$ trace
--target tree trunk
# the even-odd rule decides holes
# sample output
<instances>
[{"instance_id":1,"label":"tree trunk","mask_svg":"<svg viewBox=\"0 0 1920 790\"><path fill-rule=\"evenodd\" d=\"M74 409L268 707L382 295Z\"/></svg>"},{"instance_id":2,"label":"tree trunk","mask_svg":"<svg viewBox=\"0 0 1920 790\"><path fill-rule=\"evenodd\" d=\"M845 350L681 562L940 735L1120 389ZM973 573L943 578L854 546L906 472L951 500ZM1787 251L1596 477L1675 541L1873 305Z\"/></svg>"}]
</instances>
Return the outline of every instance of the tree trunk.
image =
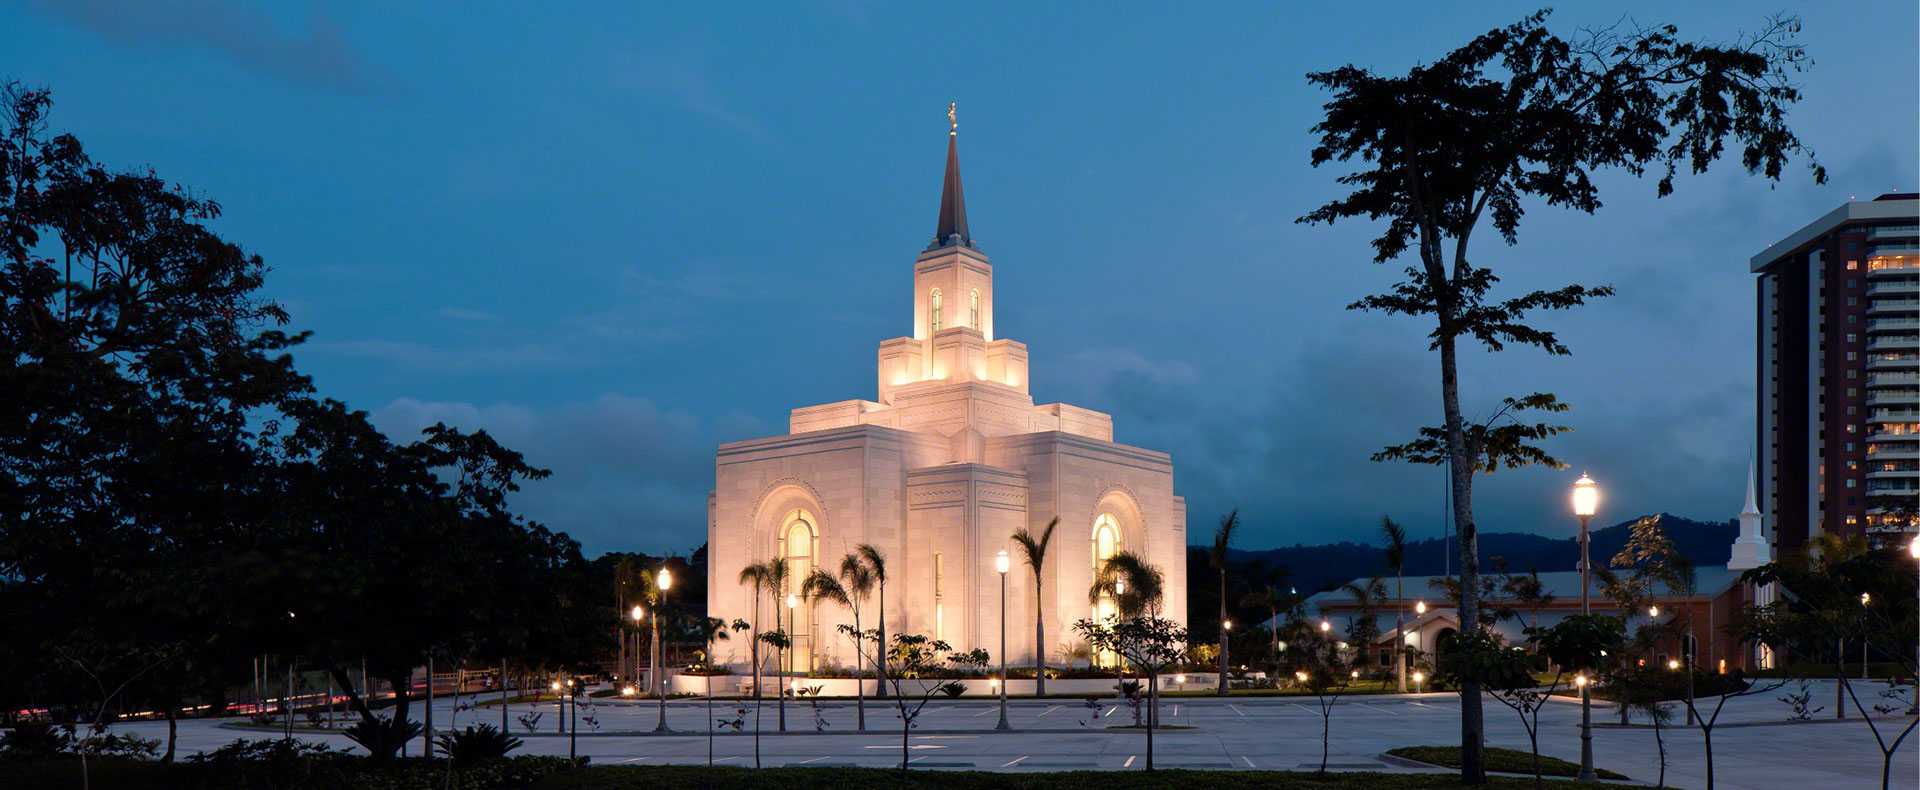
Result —
<instances>
[{"instance_id":1,"label":"tree trunk","mask_svg":"<svg viewBox=\"0 0 1920 790\"><path fill-rule=\"evenodd\" d=\"M1150 772L1154 770L1154 755L1153 744L1155 721L1153 705L1157 695L1157 672L1149 673L1149 712L1146 727L1146 770Z\"/></svg>"},{"instance_id":2,"label":"tree trunk","mask_svg":"<svg viewBox=\"0 0 1920 790\"><path fill-rule=\"evenodd\" d=\"M1218 662L1220 672L1218 682L1217 694L1224 696L1228 694L1229 689L1227 661L1229 656L1228 649L1228 638L1226 592L1226 559L1224 552L1221 557L1219 629Z\"/></svg>"},{"instance_id":3,"label":"tree trunk","mask_svg":"<svg viewBox=\"0 0 1920 790\"><path fill-rule=\"evenodd\" d=\"M1036 624L1035 659L1036 684L1035 693L1037 698L1044 698L1046 694L1045 685L1045 674L1044 604L1043 587L1039 569L1035 569Z\"/></svg>"},{"instance_id":4,"label":"tree trunk","mask_svg":"<svg viewBox=\"0 0 1920 790\"><path fill-rule=\"evenodd\" d=\"M1479 627L1479 578L1477 530L1471 507L1471 477L1477 466L1477 458L1469 457L1459 403L1457 359L1454 337L1444 336L1440 340L1443 400L1454 497L1454 517L1459 534L1460 586L1459 622L1462 629ZM1484 726L1480 682L1469 677L1461 682L1461 755L1463 784L1485 784L1484 755ZM1454 305L1444 305L1441 325L1452 324Z\"/></svg>"},{"instance_id":5,"label":"tree trunk","mask_svg":"<svg viewBox=\"0 0 1920 790\"><path fill-rule=\"evenodd\" d=\"M878 611L876 659L876 694L884 699L887 693L886 681L887 677L888 648L884 602L885 581L878 583L877 607Z\"/></svg>"},{"instance_id":6,"label":"tree trunk","mask_svg":"<svg viewBox=\"0 0 1920 790\"><path fill-rule=\"evenodd\" d=\"M1406 681L1404 626L1404 583L1402 571L1396 570L1396 595L1397 603L1394 654L1396 658L1397 692L1403 694L1407 692Z\"/></svg>"},{"instance_id":7,"label":"tree trunk","mask_svg":"<svg viewBox=\"0 0 1920 790\"><path fill-rule=\"evenodd\" d=\"M161 761L163 763L172 763L175 757L177 736L177 708L170 704L165 711L168 725L168 731L166 749Z\"/></svg>"},{"instance_id":8,"label":"tree trunk","mask_svg":"<svg viewBox=\"0 0 1920 790\"><path fill-rule=\"evenodd\" d=\"M866 728L864 705L864 653L858 646L858 637L856 637L856 673L855 671L857 710L857 730L864 732ZM856 635L861 633L859 612L856 606L854 610L855 630Z\"/></svg>"},{"instance_id":9,"label":"tree trunk","mask_svg":"<svg viewBox=\"0 0 1920 790\"><path fill-rule=\"evenodd\" d=\"M1703 728L1703 735L1706 769L1707 790L1714 790L1714 767L1711 740L1711 727ZM1717 719L1717 710L1715 718Z\"/></svg>"}]
</instances>

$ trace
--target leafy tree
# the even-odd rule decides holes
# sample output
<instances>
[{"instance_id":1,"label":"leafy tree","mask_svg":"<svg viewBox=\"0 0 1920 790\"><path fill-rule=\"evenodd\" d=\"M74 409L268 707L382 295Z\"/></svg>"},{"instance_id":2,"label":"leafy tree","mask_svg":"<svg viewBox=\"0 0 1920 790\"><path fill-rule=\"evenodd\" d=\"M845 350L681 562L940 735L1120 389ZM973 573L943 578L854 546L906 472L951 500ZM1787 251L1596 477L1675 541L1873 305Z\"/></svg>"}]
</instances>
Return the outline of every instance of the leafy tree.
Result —
<instances>
[{"instance_id":1,"label":"leafy tree","mask_svg":"<svg viewBox=\"0 0 1920 790\"><path fill-rule=\"evenodd\" d=\"M1154 771L1153 731L1158 727L1157 676L1185 657L1188 631L1177 622L1151 616L1142 616L1115 623L1105 623L1083 618L1075 623L1075 631L1098 649L1115 653L1145 673L1148 680L1148 698L1149 712L1145 726L1147 742L1145 770Z\"/></svg>"},{"instance_id":2,"label":"leafy tree","mask_svg":"<svg viewBox=\"0 0 1920 790\"><path fill-rule=\"evenodd\" d=\"M1437 661L1437 677L1448 684L1461 685L1472 682L1489 692L1498 701L1516 712L1529 736L1537 788L1543 785L1538 739L1539 730L1538 715L1559 682L1559 675L1544 688L1539 688L1533 677L1529 657L1520 647L1508 647L1495 632L1479 629L1469 629L1458 634L1452 644L1452 649Z\"/></svg>"},{"instance_id":3,"label":"leafy tree","mask_svg":"<svg viewBox=\"0 0 1920 790\"><path fill-rule=\"evenodd\" d=\"M1323 716L1322 759L1319 771L1325 774L1330 748L1331 715L1339 699L1359 673L1353 670L1340 649L1329 638L1320 638L1291 652L1295 659L1295 681L1315 696L1318 712Z\"/></svg>"},{"instance_id":4,"label":"leafy tree","mask_svg":"<svg viewBox=\"0 0 1920 790\"><path fill-rule=\"evenodd\" d=\"M949 673L978 672L990 663L990 655L983 649L957 651L944 641L931 639L921 635L900 633L893 636L893 642L885 651L894 670L885 678L892 687L891 697L902 721L901 741L902 755L900 766L902 778L907 777L910 755L909 736L922 710L937 695L956 696L964 692L964 683L949 679ZM859 632L843 625L840 630L853 638L860 649L880 652L879 630ZM872 658L879 664L879 655Z\"/></svg>"},{"instance_id":5,"label":"leafy tree","mask_svg":"<svg viewBox=\"0 0 1920 790\"><path fill-rule=\"evenodd\" d=\"M1781 655L1805 660L1833 656L1842 707L1850 700L1883 754L1883 788L1890 782L1892 756L1916 728L1913 720L1895 732L1882 733L1847 676L1837 646L1858 639L1872 648L1871 658L1896 663L1906 677L1916 677L1916 657L1908 648L1920 640L1920 609L1915 603L1916 577L1903 550L1895 547L1871 547L1865 539L1827 534L1817 536L1809 545L1741 575L1744 582L1775 585L1780 594L1772 604L1740 611L1728 631L1744 641L1763 642Z\"/></svg>"},{"instance_id":6,"label":"leafy tree","mask_svg":"<svg viewBox=\"0 0 1920 790\"><path fill-rule=\"evenodd\" d=\"M1023 527L1013 533L1012 538L1033 574L1035 595L1035 695L1043 698L1046 694L1046 688L1044 608L1044 581L1043 570L1049 545L1060 520L1056 515L1038 536L1031 534L1027 528Z\"/></svg>"},{"instance_id":7,"label":"leafy tree","mask_svg":"<svg viewBox=\"0 0 1920 790\"><path fill-rule=\"evenodd\" d=\"M1332 92L1311 158L1314 165L1358 160L1359 166L1337 179L1354 190L1300 218L1301 223L1328 223L1363 218L1386 222L1373 244L1375 261L1393 260L1413 247L1418 259L1392 291L1355 302L1351 308L1432 318L1431 348L1439 354L1443 425L1430 457L1448 464L1460 545L1463 622L1479 621L1477 526L1472 509L1472 472L1482 467L1490 443L1512 439L1499 463L1537 463L1542 455L1523 444L1524 430L1501 437L1471 430L1460 401L1457 345L1463 338L1497 352L1511 342L1562 356L1570 352L1553 333L1525 323L1529 312L1573 308L1612 289L1576 285L1497 299L1492 292L1499 279L1490 268L1470 263L1469 242L1484 216L1507 243L1515 242L1525 203L1532 200L1592 213L1602 205L1591 172L1615 167L1639 176L1650 166L1663 169L1656 194L1669 194L1680 165L1702 173L1735 143L1743 166L1777 181L1788 158L1806 150L1785 122L1786 111L1801 95L1790 76L1809 61L1794 39L1798 20L1776 16L1757 33L1725 45L1682 41L1673 26L1600 28L1566 39L1549 32L1544 11L1478 37L1437 60L1392 77L1352 65L1308 75L1309 82ZM1462 779L1484 783L1480 690L1472 683L1462 689ZM1825 172L1815 163L1813 177L1824 182Z\"/></svg>"}]
</instances>

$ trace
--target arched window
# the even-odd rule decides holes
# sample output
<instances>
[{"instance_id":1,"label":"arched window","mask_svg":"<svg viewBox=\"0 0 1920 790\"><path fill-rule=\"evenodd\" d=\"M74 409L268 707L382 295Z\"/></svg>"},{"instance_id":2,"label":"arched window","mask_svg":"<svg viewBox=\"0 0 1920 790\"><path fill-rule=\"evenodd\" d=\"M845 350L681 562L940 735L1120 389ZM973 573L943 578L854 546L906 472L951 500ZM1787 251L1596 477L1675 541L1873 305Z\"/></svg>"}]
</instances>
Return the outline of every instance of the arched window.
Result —
<instances>
[{"instance_id":1,"label":"arched window","mask_svg":"<svg viewBox=\"0 0 1920 790\"><path fill-rule=\"evenodd\" d=\"M1118 522L1112 514L1102 513L1095 519L1091 539L1091 552L1093 572L1097 575L1105 562L1121 550L1121 543ZM1096 622L1118 618L1117 600L1111 591L1107 591L1095 602L1093 615ZM1104 651L1094 659L1103 666L1110 666L1119 659L1111 652Z\"/></svg>"},{"instance_id":2,"label":"arched window","mask_svg":"<svg viewBox=\"0 0 1920 790\"><path fill-rule=\"evenodd\" d=\"M938 288L933 288L930 295L930 317L931 331L937 333L942 329L943 322L942 317L942 291Z\"/></svg>"},{"instance_id":3,"label":"arched window","mask_svg":"<svg viewBox=\"0 0 1920 790\"><path fill-rule=\"evenodd\" d=\"M980 316L981 302L981 297L980 292L977 288L971 290L970 301L970 319L969 326L977 329L981 328Z\"/></svg>"},{"instance_id":4,"label":"arched window","mask_svg":"<svg viewBox=\"0 0 1920 790\"><path fill-rule=\"evenodd\" d=\"M787 514L781 529L781 557L787 568L786 588L781 591L781 605L777 608L784 608L784 597L789 594L798 595L805 579L813 570L818 536L813 515L802 509L795 509ZM791 613L794 643L793 656L795 671L810 671L813 642L812 637L812 607L809 602L798 607ZM775 611L783 617L789 613ZM781 623L782 628L786 625L784 618Z\"/></svg>"}]
</instances>

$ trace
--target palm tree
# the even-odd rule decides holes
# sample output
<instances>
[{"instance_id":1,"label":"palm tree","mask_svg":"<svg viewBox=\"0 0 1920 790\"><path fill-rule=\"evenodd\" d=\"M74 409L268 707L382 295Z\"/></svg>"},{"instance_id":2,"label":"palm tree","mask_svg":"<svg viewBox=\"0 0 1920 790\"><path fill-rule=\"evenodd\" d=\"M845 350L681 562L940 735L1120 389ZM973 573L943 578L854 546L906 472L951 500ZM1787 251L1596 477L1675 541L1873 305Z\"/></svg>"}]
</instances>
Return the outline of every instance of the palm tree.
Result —
<instances>
[{"instance_id":1,"label":"palm tree","mask_svg":"<svg viewBox=\"0 0 1920 790\"><path fill-rule=\"evenodd\" d=\"M1211 566L1219 572L1219 643L1219 651L1217 659L1219 664L1219 684L1217 694L1228 695L1228 653L1227 602L1228 548L1233 533L1240 523L1236 508L1220 519L1209 558Z\"/></svg>"},{"instance_id":2,"label":"palm tree","mask_svg":"<svg viewBox=\"0 0 1920 790\"><path fill-rule=\"evenodd\" d=\"M794 634L789 633L786 626L779 625L782 598L793 582L791 578L791 565L784 559L776 557L765 562L768 594L771 600L770 608L775 616L776 630L782 637L776 644L779 654L777 666L790 668L788 664L795 644ZM778 698L778 729L782 732L786 731L786 721L784 711L788 685L784 673L786 669L781 669L780 692Z\"/></svg>"},{"instance_id":3,"label":"palm tree","mask_svg":"<svg viewBox=\"0 0 1920 790\"><path fill-rule=\"evenodd\" d=\"M815 600L826 600L837 603L849 609L854 619L853 632L856 643L856 692L859 730L865 730L864 703L864 652L859 645L861 631L861 602L873 591L874 583L871 571L857 553L849 553L841 559L838 579L817 568L803 584L803 595Z\"/></svg>"},{"instance_id":4,"label":"palm tree","mask_svg":"<svg viewBox=\"0 0 1920 790\"><path fill-rule=\"evenodd\" d=\"M762 686L760 678L761 663L760 654L761 634L758 624L759 605L762 593L768 588L772 572L766 562L754 562L742 568L738 576L738 583L753 587L753 610L751 628L751 653L755 709L755 752L756 768L760 767L759 742L758 737L762 703Z\"/></svg>"},{"instance_id":5,"label":"palm tree","mask_svg":"<svg viewBox=\"0 0 1920 790\"><path fill-rule=\"evenodd\" d=\"M1279 659L1278 640L1279 625L1278 618L1281 611L1290 607L1291 597L1278 591L1274 585L1267 585L1262 589L1248 593L1241 601L1242 607L1256 607L1268 610L1270 615L1267 623L1270 634L1270 662L1277 664Z\"/></svg>"},{"instance_id":6,"label":"palm tree","mask_svg":"<svg viewBox=\"0 0 1920 790\"><path fill-rule=\"evenodd\" d=\"M1046 694L1045 686L1044 617L1043 578L1042 571L1050 541L1061 520L1056 516L1050 522L1037 539L1024 527L1013 533L1012 539L1021 551L1034 576L1035 582L1036 631L1034 656L1036 677L1035 696L1043 698Z\"/></svg>"},{"instance_id":7,"label":"palm tree","mask_svg":"<svg viewBox=\"0 0 1920 790\"><path fill-rule=\"evenodd\" d=\"M1396 577L1396 626L1394 648L1398 693L1406 693L1406 680L1404 626L1404 601L1403 568L1407 545L1405 529L1388 517L1383 515L1380 526L1385 545L1384 549L1388 568Z\"/></svg>"},{"instance_id":8,"label":"palm tree","mask_svg":"<svg viewBox=\"0 0 1920 790\"><path fill-rule=\"evenodd\" d=\"M1120 617L1129 619L1143 615L1157 615L1164 595L1164 573L1130 551L1121 551L1106 559L1097 571L1090 592L1090 601L1097 601L1106 595L1114 595ZM1116 594L1116 582L1125 582L1122 590Z\"/></svg>"},{"instance_id":9,"label":"palm tree","mask_svg":"<svg viewBox=\"0 0 1920 790\"><path fill-rule=\"evenodd\" d=\"M1539 577L1539 572L1536 566L1530 563L1527 575L1509 575L1503 585L1503 591L1511 598L1530 609L1531 613L1531 625L1537 629L1539 610L1551 604L1557 597L1546 589Z\"/></svg>"},{"instance_id":10,"label":"palm tree","mask_svg":"<svg viewBox=\"0 0 1920 790\"><path fill-rule=\"evenodd\" d=\"M1096 570L1089 592L1089 601L1096 604L1103 598L1112 596L1119 618L1132 619L1145 615L1157 617L1164 594L1164 573L1130 551L1120 551L1105 560ZM1124 664L1116 658L1116 691L1122 694L1119 687L1124 685ZM1148 726L1153 726L1157 718L1157 706L1149 700Z\"/></svg>"},{"instance_id":11,"label":"palm tree","mask_svg":"<svg viewBox=\"0 0 1920 790\"><path fill-rule=\"evenodd\" d=\"M887 575L885 557L873 544L863 543L856 547L856 552L870 573L877 593L877 632L876 665L877 693L885 696L888 656L884 598Z\"/></svg>"},{"instance_id":12,"label":"palm tree","mask_svg":"<svg viewBox=\"0 0 1920 790\"><path fill-rule=\"evenodd\" d=\"M1386 598L1386 589L1381 577L1375 576L1365 582L1348 582L1337 589L1351 595L1357 603L1359 614L1348 628L1348 638L1352 644L1357 656L1367 656L1373 642L1378 635L1374 612L1375 607Z\"/></svg>"}]
</instances>

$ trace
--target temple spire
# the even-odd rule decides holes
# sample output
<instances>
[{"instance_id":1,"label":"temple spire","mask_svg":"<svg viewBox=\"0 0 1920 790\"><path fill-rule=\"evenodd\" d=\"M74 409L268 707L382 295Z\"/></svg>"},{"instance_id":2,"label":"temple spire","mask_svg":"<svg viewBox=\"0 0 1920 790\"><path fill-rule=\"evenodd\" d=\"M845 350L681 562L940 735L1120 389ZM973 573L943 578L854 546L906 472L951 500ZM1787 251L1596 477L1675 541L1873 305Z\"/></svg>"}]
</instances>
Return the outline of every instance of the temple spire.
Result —
<instances>
[{"instance_id":1,"label":"temple spire","mask_svg":"<svg viewBox=\"0 0 1920 790\"><path fill-rule=\"evenodd\" d=\"M975 247L968 228L961 182L957 150L957 119L954 103L949 105L950 134L941 204L936 233L928 250L949 246Z\"/></svg>"},{"instance_id":2,"label":"temple spire","mask_svg":"<svg viewBox=\"0 0 1920 790\"><path fill-rule=\"evenodd\" d=\"M1746 515L1751 514L1760 515L1757 505L1756 476L1756 467L1754 462L1750 460L1749 476L1746 495L1746 500L1740 515Z\"/></svg>"}]
</instances>

